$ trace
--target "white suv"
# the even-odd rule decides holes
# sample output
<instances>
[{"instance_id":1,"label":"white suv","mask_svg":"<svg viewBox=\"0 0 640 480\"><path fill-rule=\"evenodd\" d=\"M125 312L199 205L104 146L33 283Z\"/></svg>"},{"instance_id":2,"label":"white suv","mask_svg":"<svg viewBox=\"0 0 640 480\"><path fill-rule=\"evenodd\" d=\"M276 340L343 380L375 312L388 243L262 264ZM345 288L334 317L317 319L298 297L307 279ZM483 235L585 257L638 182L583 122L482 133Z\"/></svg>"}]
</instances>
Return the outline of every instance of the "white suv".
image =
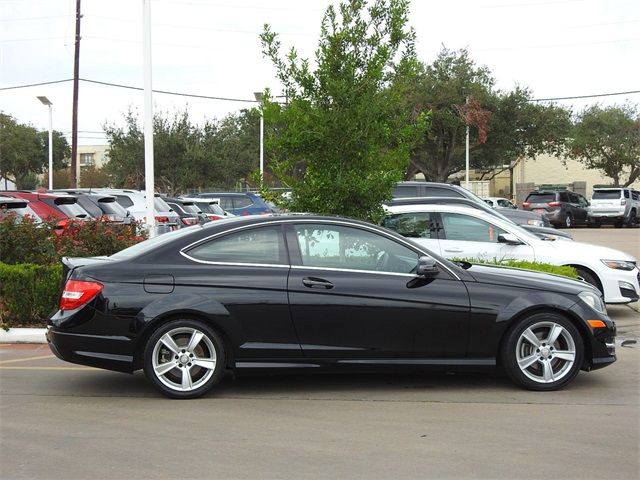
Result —
<instances>
[{"instance_id":1,"label":"white suv","mask_svg":"<svg viewBox=\"0 0 640 480\"><path fill-rule=\"evenodd\" d=\"M636 226L640 224L640 192L629 188L617 188L594 188L593 194L588 211L588 221L590 226L599 227L604 223L613 223L615 227L620 228L625 224L630 227Z\"/></svg>"},{"instance_id":2,"label":"white suv","mask_svg":"<svg viewBox=\"0 0 640 480\"><path fill-rule=\"evenodd\" d=\"M92 192L107 193L115 197L117 202L126 209L137 220L143 222L146 220L146 196L144 191L126 189L94 188ZM159 234L178 229L181 227L181 221L179 215L169 207L157 192L154 199L156 227Z\"/></svg>"}]
</instances>

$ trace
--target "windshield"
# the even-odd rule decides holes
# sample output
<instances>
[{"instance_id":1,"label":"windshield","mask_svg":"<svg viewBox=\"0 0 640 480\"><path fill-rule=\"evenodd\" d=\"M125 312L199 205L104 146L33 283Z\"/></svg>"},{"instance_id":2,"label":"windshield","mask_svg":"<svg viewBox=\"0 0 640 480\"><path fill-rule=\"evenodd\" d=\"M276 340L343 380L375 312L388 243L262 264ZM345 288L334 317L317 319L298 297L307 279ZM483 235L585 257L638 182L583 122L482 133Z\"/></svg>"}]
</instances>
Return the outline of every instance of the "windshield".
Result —
<instances>
[{"instance_id":1,"label":"windshield","mask_svg":"<svg viewBox=\"0 0 640 480\"><path fill-rule=\"evenodd\" d=\"M199 225L195 225L159 235L150 239L141 242L118 252L110 256L110 258L117 259L126 259L134 257L147 252L161 245L165 244L192 233L198 229L203 228Z\"/></svg>"},{"instance_id":2,"label":"windshield","mask_svg":"<svg viewBox=\"0 0 640 480\"><path fill-rule=\"evenodd\" d=\"M557 199L555 193L532 193L527 197L526 202L533 203L546 203L553 202Z\"/></svg>"},{"instance_id":3,"label":"windshield","mask_svg":"<svg viewBox=\"0 0 640 480\"><path fill-rule=\"evenodd\" d=\"M154 197L154 207L157 213L158 212L169 212L173 210L169 207L169 206L162 198L158 197Z\"/></svg>"},{"instance_id":4,"label":"windshield","mask_svg":"<svg viewBox=\"0 0 640 480\"><path fill-rule=\"evenodd\" d=\"M57 204L56 207L57 208L70 218L86 218L90 216L86 210L81 207L78 203L65 203L61 204Z\"/></svg>"},{"instance_id":5,"label":"windshield","mask_svg":"<svg viewBox=\"0 0 640 480\"><path fill-rule=\"evenodd\" d=\"M112 214L124 217L128 216L127 215L127 210L118 203L114 198L109 197L105 198L102 198L97 201L103 213L108 214Z\"/></svg>"},{"instance_id":6,"label":"windshield","mask_svg":"<svg viewBox=\"0 0 640 480\"><path fill-rule=\"evenodd\" d=\"M621 191L619 190L598 190L593 192L592 200L609 199L620 199L621 197Z\"/></svg>"},{"instance_id":7,"label":"windshield","mask_svg":"<svg viewBox=\"0 0 640 480\"><path fill-rule=\"evenodd\" d=\"M184 202L186 203L182 203L182 207L185 212L190 213L197 214L201 213L201 212L200 208L193 203Z\"/></svg>"}]
</instances>

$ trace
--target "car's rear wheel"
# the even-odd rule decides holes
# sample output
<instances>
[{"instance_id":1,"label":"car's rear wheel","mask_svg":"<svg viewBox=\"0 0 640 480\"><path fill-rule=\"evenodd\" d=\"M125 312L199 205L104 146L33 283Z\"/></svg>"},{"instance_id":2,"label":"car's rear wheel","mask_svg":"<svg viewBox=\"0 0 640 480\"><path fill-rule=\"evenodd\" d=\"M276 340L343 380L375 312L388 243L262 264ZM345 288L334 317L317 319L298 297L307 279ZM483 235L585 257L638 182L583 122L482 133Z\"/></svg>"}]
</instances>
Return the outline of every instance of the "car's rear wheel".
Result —
<instances>
[{"instance_id":1,"label":"car's rear wheel","mask_svg":"<svg viewBox=\"0 0 640 480\"><path fill-rule=\"evenodd\" d=\"M573 220L571 214L566 214L564 222L564 226L567 228L571 228L573 225Z\"/></svg>"},{"instance_id":2,"label":"car's rear wheel","mask_svg":"<svg viewBox=\"0 0 640 480\"><path fill-rule=\"evenodd\" d=\"M575 326L567 319L561 315L549 312L533 314L519 321L509 332L502 346L502 352L503 365L508 376L517 384L530 390L547 391L560 389L570 383L578 373L583 362L584 352L582 337Z\"/></svg>"},{"instance_id":3,"label":"car's rear wheel","mask_svg":"<svg viewBox=\"0 0 640 480\"><path fill-rule=\"evenodd\" d=\"M173 398L193 398L198 397L206 393L218 383L222 377L225 363L225 354L223 341L215 331L202 322L190 319L181 319L171 321L160 326L151 336L146 345L144 355L144 372L148 379L164 394Z\"/></svg>"},{"instance_id":4,"label":"car's rear wheel","mask_svg":"<svg viewBox=\"0 0 640 480\"><path fill-rule=\"evenodd\" d=\"M600 220L596 220L590 219L588 222L589 227L594 228L600 228L601 226L601 222Z\"/></svg>"}]
</instances>

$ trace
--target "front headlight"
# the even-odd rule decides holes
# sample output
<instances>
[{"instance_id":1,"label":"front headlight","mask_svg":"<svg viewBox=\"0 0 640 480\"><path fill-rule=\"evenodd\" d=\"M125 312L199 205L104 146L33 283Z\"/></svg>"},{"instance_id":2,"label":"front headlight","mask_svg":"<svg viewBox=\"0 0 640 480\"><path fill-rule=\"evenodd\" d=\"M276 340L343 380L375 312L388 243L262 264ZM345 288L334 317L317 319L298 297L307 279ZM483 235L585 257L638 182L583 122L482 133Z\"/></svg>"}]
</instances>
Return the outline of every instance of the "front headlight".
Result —
<instances>
[{"instance_id":1,"label":"front headlight","mask_svg":"<svg viewBox=\"0 0 640 480\"><path fill-rule=\"evenodd\" d=\"M600 296L592 292L588 291L584 291L577 295L580 299L592 308L598 312L606 315L606 309L605 305Z\"/></svg>"},{"instance_id":2,"label":"front headlight","mask_svg":"<svg viewBox=\"0 0 640 480\"><path fill-rule=\"evenodd\" d=\"M633 270L636 266L635 262L630 261L612 260L607 260L603 259L600 261L608 267L614 269L629 271Z\"/></svg>"}]
</instances>

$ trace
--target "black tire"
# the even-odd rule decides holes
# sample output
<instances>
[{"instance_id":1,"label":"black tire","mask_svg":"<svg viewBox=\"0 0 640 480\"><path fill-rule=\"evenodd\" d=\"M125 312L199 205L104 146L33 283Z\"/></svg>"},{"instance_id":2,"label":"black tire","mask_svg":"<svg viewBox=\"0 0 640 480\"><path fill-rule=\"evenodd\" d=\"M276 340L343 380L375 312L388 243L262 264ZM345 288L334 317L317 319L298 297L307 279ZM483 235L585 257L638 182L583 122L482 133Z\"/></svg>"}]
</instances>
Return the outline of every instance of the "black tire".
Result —
<instances>
[{"instance_id":1,"label":"black tire","mask_svg":"<svg viewBox=\"0 0 640 480\"><path fill-rule=\"evenodd\" d=\"M579 277L581 277L585 282L590 284L597 288L602 294L604 294L603 289L599 280L594 274L587 270L579 267L575 267Z\"/></svg>"},{"instance_id":2,"label":"black tire","mask_svg":"<svg viewBox=\"0 0 640 480\"><path fill-rule=\"evenodd\" d=\"M226 356L223 339L210 327L201 321L190 319L176 319L161 325L151 336L145 345L144 356L144 371L146 376L157 389L165 395L172 398L186 399L199 397L211 390L221 379L224 373Z\"/></svg>"},{"instance_id":3,"label":"black tire","mask_svg":"<svg viewBox=\"0 0 640 480\"><path fill-rule=\"evenodd\" d=\"M519 320L508 333L502 344L501 353L502 362L506 373L511 380L518 385L529 390L544 391L556 390L564 387L570 383L580 371L584 357L584 347L582 337L577 329L570 320L556 313L546 312L531 315ZM550 335L556 335L555 340L549 342Z\"/></svg>"},{"instance_id":4,"label":"black tire","mask_svg":"<svg viewBox=\"0 0 640 480\"><path fill-rule=\"evenodd\" d=\"M630 212L630 216L627 222L627 227L632 228L636 226L638 222L638 220L635 209Z\"/></svg>"}]
</instances>

